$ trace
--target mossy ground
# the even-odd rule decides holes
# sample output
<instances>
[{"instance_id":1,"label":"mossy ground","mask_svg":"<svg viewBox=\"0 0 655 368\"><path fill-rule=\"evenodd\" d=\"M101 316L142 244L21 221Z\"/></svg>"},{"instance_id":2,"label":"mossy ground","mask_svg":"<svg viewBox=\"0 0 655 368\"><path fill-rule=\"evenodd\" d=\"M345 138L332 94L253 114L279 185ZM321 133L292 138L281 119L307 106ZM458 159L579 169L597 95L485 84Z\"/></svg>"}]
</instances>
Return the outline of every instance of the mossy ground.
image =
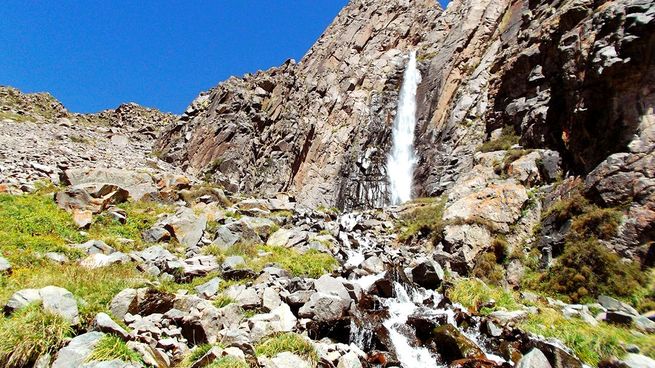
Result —
<instances>
[{"instance_id":1,"label":"mossy ground","mask_svg":"<svg viewBox=\"0 0 655 368\"><path fill-rule=\"evenodd\" d=\"M567 318L558 310L542 302L525 304L538 307L538 314L529 314L527 318L519 322L517 326L523 330L547 337L556 338L573 350L576 355L586 363L595 366L600 360L614 356L622 357L626 352L624 347L631 344L638 346L644 354L651 356L655 355L655 335L636 333L629 329L601 322L596 327L576 318ZM519 310L525 301L520 299L518 294L498 287L490 286L477 279L462 279L457 281L447 294L451 300L481 314L487 314L495 310ZM480 306L491 299L495 300L495 306L491 308Z\"/></svg>"}]
</instances>

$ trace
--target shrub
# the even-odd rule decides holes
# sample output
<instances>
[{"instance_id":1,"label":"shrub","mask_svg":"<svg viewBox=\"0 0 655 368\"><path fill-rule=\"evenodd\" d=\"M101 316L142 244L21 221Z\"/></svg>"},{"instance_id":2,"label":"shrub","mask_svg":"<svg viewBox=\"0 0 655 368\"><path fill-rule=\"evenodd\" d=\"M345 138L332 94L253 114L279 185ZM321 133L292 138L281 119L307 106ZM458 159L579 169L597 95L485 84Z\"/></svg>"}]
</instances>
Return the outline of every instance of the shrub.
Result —
<instances>
[{"instance_id":1,"label":"shrub","mask_svg":"<svg viewBox=\"0 0 655 368\"><path fill-rule=\"evenodd\" d=\"M271 336L265 339L256 346L255 349L256 355L260 356L273 357L279 353L284 352L291 352L309 359L313 362L318 362L318 355L314 347L310 341L299 334L293 333L282 333Z\"/></svg>"},{"instance_id":2,"label":"shrub","mask_svg":"<svg viewBox=\"0 0 655 368\"><path fill-rule=\"evenodd\" d=\"M555 265L541 276L538 287L542 290L568 296L572 302L578 302L603 294L622 296L629 296L645 282L644 276L635 262L623 262L619 256L609 251L595 239L591 238L587 240L571 241L567 242L563 253L558 259Z\"/></svg>"},{"instance_id":3,"label":"shrub","mask_svg":"<svg viewBox=\"0 0 655 368\"><path fill-rule=\"evenodd\" d=\"M24 367L31 366L42 355L55 352L64 345L66 338L70 337L72 333L71 325L62 317L43 310L40 305L34 304L16 312L10 317L0 317L0 365L7 367Z\"/></svg>"},{"instance_id":4,"label":"shrub","mask_svg":"<svg viewBox=\"0 0 655 368\"><path fill-rule=\"evenodd\" d=\"M399 223L401 230L397 240L405 242L417 236L426 236L430 235L434 243L440 242L445 225L443 218L446 202L445 198L432 198L429 200L419 200L415 202L421 205L410 209L406 212L402 214Z\"/></svg>"},{"instance_id":5,"label":"shrub","mask_svg":"<svg viewBox=\"0 0 655 368\"><path fill-rule=\"evenodd\" d=\"M566 198L561 199L550 206L542 216L542 220L549 217L554 216L556 223L561 224L570 219L587 211L591 205L587 199L578 192L576 190L573 194Z\"/></svg>"},{"instance_id":6,"label":"shrub","mask_svg":"<svg viewBox=\"0 0 655 368\"><path fill-rule=\"evenodd\" d=\"M142 358L138 353L130 349L122 339L113 335L108 334L102 337L86 360L87 362L96 361L108 361L117 359L126 362L142 363Z\"/></svg>"},{"instance_id":7,"label":"shrub","mask_svg":"<svg viewBox=\"0 0 655 368\"><path fill-rule=\"evenodd\" d=\"M504 271L502 267L497 263L496 255L492 252L487 252L477 256L476 263L472 271L473 276L479 278L487 283L495 285L500 285L504 278Z\"/></svg>"},{"instance_id":8,"label":"shrub","mask_svg":"<svg viewBox=\"0 0 655 368\"><path fill-rule=\"evenodd\" d=\"M489 141L485 142L480 146L479 151L482 152L490 152L510 149L514 145L518 143L520 138L516 133L512 126L504 126L500 137L494 140Z\"/></svg>"},{"instance_id":9,"label":"shrub","mask_svg":"<svg viewBox=\"0 0 655 368\"><path fill-rule=\"evenodd\" d=\"M572 220L571 227L571 236L575 239L586 239L592 237L604 240L609 240L617 234L622 218L622 213L616 209L606 208L599 208L594 206L587 211L576 217Z\"/></svg>"}]
</instances>

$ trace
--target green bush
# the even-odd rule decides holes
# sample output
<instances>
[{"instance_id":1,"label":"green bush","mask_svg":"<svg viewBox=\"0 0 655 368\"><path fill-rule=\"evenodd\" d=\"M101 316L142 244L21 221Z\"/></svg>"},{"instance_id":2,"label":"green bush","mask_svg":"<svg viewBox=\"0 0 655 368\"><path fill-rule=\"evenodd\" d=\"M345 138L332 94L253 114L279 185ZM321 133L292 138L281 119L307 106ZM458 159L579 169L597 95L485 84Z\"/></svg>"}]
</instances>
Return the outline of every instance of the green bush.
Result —
<instances>
[{"instance_id":1,"label":"green bush","mask_svg":"<svg viewBox=\"0 0 655 368\"><path fill-rule=\"evenodd\" d=\"M11 317L0 317L0 365L4 367L30 367L42 355L55 352L64 345L66 339L72 335L71 325L62 317L42 310L41 305L35 304L17 311Z\"/></svg>"},{"instance_id":2,"label":"green bush","mask_svg":"<svg viewBox=\"0 0 655 368\"><path fill-rule=\"evenodd\" d=\"M520 138L516 133L513 127L509 126L503 126L501 136L497 139L485 142L480 146L479 151L482 152L490 152L504 150L508 150L514 145L518 143Z\"/></svg>"},{"instance_id":3,"label":"green bush","mask_svg":"<svg viewBox=\"0 0 655 368\"><path fill-rule=\"evenodd\" d=\"M587 239L591 237L604 240L608 240L617 235L618 229L622 220L622 213L616 209L606 208L599 208L594 206L573 219L571 225L571 238L576 240Z\"/></svg>"},{"instance_id":4,"label":"green bush","mask_svg":"<svg viewBox=\"0 0 655 368\"><path fill-rule=\"evenodd\" d=\"M543 273L539 279L537 287L544 291L567 296L573 302L583 301L604 294L627 297L636 291L646 280L638 265L634 262L623 262L618 255L609 251L594 238L567 242L563 253L552 268Z\"/></svg>"},{"instance_id":5,"label":"green bush","mask_svg":"<svg viewBox=\"0 0 655 368\"><path fill-rule=\"evenodd\" d=\"M471 274L487 283L494 285L500 285L504 278L504 269L497 262L496 255L492 252L487 252L478 256L474 267Z\"/></svg>"},{"instance_id":6,"label":"green bush","mask_svg":"<svg viewBox=\"0 0 655 368\"><path fill-rule=\"evenodd\" d=\"M311 249L303 253L301 253L293 249L276 246L260 246L259 249L264 252L265 256L259 256L255 258L247 260L247 265L257 271L259 271L270 264L274 264L281 268L288 270L295 276L303 276L315 278L331 272L337 267L338 263L330 254L324 253Z\"/></svg>"},{"instance_id":7,"label":"green bush","mask_svg":"<svg viewBox=\"0 0 655 368\"><path fill-rule=\"evenodd\" d=\"M231 356L225 356L217 359L206 367L209 368L249 368L249 366L246 362Z\"/></svg>"},{"instance_id":8,"label":"green bush","mask_svg":"<svg viewBox=\"0 0 655 368\"><path fill-rule=\"evenodd\" d=\"M108 334L102 337L86 360L87 362L96 361L109 361L117 359L126 362L142 363L142 358L138 353L130 349L122 339L113 335Z\"/></svg>"}]
</instances>

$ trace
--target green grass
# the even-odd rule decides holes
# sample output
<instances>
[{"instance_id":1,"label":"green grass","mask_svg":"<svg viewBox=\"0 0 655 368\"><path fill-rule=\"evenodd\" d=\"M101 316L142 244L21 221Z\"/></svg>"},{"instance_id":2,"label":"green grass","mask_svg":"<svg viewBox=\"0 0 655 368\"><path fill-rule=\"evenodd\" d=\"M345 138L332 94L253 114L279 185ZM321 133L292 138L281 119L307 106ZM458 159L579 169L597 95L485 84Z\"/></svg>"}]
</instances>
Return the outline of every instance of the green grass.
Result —
<instances>
[{"instance_id":1,"label":"green grass","mask_svg":"<svg viewBox=\"0 0 655 368\"><path fill-rule=\"evenodd\" d=\"M516 310L520 308L520 304L516 302L513 294L499 287L490 286L477 279L463 279L456 282L454 286L447 291L447 295L453 302L461 304L470 310L475 311L479 311L481 305L491 300L495 300L495 308L484 308L483 312L488 313L497 310Z\"/></svg>"},{"instance_id":2,"label":"green grass","mask_svg":"<svg viewBox=\"0 0 655 368\"><path fill-rule=\"evenodd\" d=\"M217 359L209 365L208 364L207 368L249 368L249 365L244 361L234 357L230 356L226 356Z\"/></svg>"},{"instance_id":3,"label":"green grass","mask_svg":"<svg viewBox=\"0 0 655 368\"><path fill-rule=\"evenodd\" d=\"M490 152L510 149L511 147L519 142L520 136L516 134L514 128L510 126L506 126L502 128L502 132L501 136L497 139L485 142L480 146L479 151L482 152Z\"/></svg>"},{"instance_id":4,"label":"green grass","mask_svg":"<svg viewBox=\"0 0 655 368\"><path fill-rule=\"evenodd\" d=\"M116 336L108 334L102 337L86 360L87 362L96 361L108 361L116 359L126 362L143 363L141 356L136 352L129 348L123 340Z\"/></svg>"},{"instance_id":5,"label":"green grass","mask_svg":"<svg viewBox=\"0 0 655 368\"><path fill-rule=\"evenodd\" d=\"M228 296L221 294L214 299L213 304L218 308L222 308L226 306L235 302L236 301L232 298Z\"/></svg>"},{"instance_id":6,"label":"green grass","mask_svg":"<svg viewBox=\"0 0 655 368\"><path fill-rule=\"evenodd\" d=\"M601 322L598 326L593 326L577 318L565 319L561 313L551 308L542 307L537 315L531 315L525 320L519 323L519 327L527 331L547 337L552 337L562 341L567 346L572 349L579 358L591 366L596 366L600 360L614 356L622 357L625 353L623 346L630 343L640 347L642 354L650 356L655 356L655 335L646 335L636 334L627 329Z\"/></svg>"},{"instance_id":7,"label":"green grass","mask_svg":"<svg viewBox=\"0 0 655 368\"><path fill-rule=\"evenodd\" d=\"M644 354L652 356L655 354L655 334L643 335L621 327L599 322L599 326L593 326L577 318L566 318L557 310L539 302L533 305L538 307L539 313L529 315L518 323L518 327L526 331L541 335L546 337L559 339L567 346L573 350L576 355L586 363L595 366L601 359L613 356L621 357L625 352L623 346L633 344L639 347ZM457 281L453 287L447 291L447 296L454 302L459 303L473 311L479 310L479 314L487 314L498 309L513 310L520 309L519 297L515 294L498 287L489 286L477 279L463 279ZM497 302L494 308L478 308L484 303L492 299Z\"/></svg>"},{"instance_id":8,"label":"green grass","mask_svg":"<svg viewBox=\"0 0 655 368\"><path fill-rule=\"evenodd\" d=\"M197 346L192 350L191 351L187 358L188 361L192 363L203 357L203 356L214 346L208 343L206 343Z\"/></svg>"},{"instance_id":9,"label":"green grass","mask_svg":"<svg viewBox=\"0 0 655 368\"><path fill-rule=\"evenodd\" d=\"M316 278L331 272L338 266L338 262L330 254L324 253L311 249L303 253L298 252L294 249L286 248L278 246L261 246L258 248L268 255L252 258L247 260L247 266L258 272L268 265L273 264L290 272L295 276L302 276Z\"/></svg>"},{"instance_id":10,"label":"green grass","mask_svg":"<svg viewBox=\"0 0 655 368\"><path fill-rule=\"evenodd\" d=\"M0 365L6 367L30 367L42 355L49 353L54 353L65 344L65 339L72 335L71 325L62 317L42 310L41 305L35 304L19 310L9 317L0 317Z\"/></svg>"},{"instance_id":11,"label":"green grass","mask_svg":"<svg viewBox=\"0 0 655 368\"><path fill-rule=\"evenodd\" d=\"M131 264L116 265L90 270L75 264L65 265L51 264L46 267L30 268L15 268L11 276L0 279L0 303L4 304L15 291L27 288L40 288L50 285L62 287L70 291L78 300L78 305L83 324L90 322L95 316L95 314L102 311L107 312L109 303L116 294L125 288L142 286L146 280Z\"/></svg>"},{"instance_id":12,"label":"green grass","mask_svg":"<svg viewBox=\"0 0 655 368\"><path fill-rule=\"evenodd\" d=\"M52 252L61 252L74 259L80 257L81 253L67 246L68 243L77 243L87 240L79 232L70 215L57 207L51 196L34 194L19 196L0 194L0 250L3 256L9 260L14 267L34 266L39 267L46 262L37 257L39 253Z\"/></svg>"},{"instance_id":13,"label":"green grass","mask_svg":"<svg viewBox=\"0 0 655 368\"><path fill-rule=\"evenodd\" d=\"M273 357L279 353L284 352L290 352L306 358L310 360L314 363L318 361L318 355L312 343L302 336L295 333L283 333L274 335L263 340L258 344L256 345L255 350L257 356Z\"/></svg>"}]
</instances>

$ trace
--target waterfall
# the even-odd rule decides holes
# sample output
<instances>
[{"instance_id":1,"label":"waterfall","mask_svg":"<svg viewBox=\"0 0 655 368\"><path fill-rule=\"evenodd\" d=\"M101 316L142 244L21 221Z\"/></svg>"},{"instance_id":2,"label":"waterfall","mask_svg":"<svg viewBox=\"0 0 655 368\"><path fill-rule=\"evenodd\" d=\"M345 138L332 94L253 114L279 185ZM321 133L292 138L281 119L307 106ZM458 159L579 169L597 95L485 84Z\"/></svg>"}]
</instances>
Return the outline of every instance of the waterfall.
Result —
<instances>
[{"instance_id":1,"label":"waterfall","mask_svg":"<svg viewBox=\"0 0 655 368\"><path fill-rule=\"evenodd\" d=\"M411 192L414 167L417 161L414 150L414 133L416 122L416 95L417 87L421 80L421 75L417 68L416 57L416 51L412 51L409 56L409 60L405 70L393 128L393 144L392 151L388 158L387 165L387 173L391 189L391 204L400 204L411 199Z\"/></svg>"}]
</instances>

